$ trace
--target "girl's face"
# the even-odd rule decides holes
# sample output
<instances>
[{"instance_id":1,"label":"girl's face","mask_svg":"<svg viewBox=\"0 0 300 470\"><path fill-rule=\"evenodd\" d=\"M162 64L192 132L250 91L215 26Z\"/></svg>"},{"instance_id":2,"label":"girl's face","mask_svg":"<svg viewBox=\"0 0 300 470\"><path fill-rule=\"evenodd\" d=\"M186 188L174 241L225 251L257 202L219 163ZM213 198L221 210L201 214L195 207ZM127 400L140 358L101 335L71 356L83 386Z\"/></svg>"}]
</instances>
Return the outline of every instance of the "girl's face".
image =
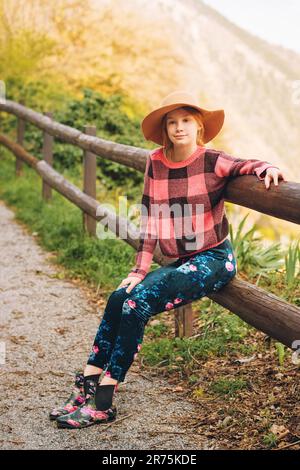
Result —
<instances>
[{"instance_id":1,"label":"girl's face","mask_svg":"<svg viewBox=\"0 0 300 470\"><path fill-rule=\"evenodd\" d=\"M196 145L197 131L199 126L194 117L185 110L181 108L170 111L167 115L167 119L166 124L167 131L169 138L174 145L176 146Z\"/></svg>"}]
</instances>

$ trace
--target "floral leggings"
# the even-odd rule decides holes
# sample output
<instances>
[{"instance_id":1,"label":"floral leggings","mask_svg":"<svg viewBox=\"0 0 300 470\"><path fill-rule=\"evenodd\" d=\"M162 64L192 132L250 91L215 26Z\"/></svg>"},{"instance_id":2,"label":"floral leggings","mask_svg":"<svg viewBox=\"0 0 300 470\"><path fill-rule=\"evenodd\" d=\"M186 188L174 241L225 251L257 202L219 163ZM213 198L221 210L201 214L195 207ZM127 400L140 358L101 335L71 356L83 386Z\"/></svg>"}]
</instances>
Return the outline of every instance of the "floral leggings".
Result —
<instances>
[{"instance_id":1,"label":"floral leggings","mask_svg":"<svg viewBox=\"0 0 300 470\"><path fill-rule=\"evenodd\" d=\"M136 358L143 340L144 329L151 316L166 311L177 308L205 296L209 293L220 289L234 277L237 271L237 264L230 241L226 238L222 243L215 247L184 258L179 258L174 262L158 268L148 273L143 280L132 289L130 293L126 293L127 286L121 287L112 292L107 302L103 317L96 334L92 350L86 363L106 370L106 374L119 382L123 382L126 374L131 365Z\"/></svg>"}]
</instances>

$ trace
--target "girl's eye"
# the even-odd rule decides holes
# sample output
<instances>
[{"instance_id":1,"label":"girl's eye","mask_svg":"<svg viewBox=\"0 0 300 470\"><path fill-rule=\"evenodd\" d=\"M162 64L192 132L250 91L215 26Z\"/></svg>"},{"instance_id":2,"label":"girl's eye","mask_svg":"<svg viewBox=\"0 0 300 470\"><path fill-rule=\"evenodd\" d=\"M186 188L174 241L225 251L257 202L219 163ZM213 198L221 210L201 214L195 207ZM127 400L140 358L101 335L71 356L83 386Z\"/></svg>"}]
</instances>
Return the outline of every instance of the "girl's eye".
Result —
<instances>
[{"instance_id":1,"label":"girl's eye","mask_svg":"<svg viewBox=\"0 0 300 470\"><path fill-rule=\"evenodd\" d=\"M174 121L169 121L169 124L174 123ZM188 118L184 118L184 121L188 121Z\"/></svg>"}]
</instances>

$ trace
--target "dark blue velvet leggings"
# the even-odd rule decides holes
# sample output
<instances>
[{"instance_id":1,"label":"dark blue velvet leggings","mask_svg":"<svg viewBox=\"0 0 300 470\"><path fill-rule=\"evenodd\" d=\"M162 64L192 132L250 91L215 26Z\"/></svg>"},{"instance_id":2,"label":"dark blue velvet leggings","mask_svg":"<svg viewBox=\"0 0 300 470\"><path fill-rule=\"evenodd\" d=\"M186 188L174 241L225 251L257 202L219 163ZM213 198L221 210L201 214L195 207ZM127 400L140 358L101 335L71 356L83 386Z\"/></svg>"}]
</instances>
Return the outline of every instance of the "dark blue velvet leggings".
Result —
<instances>
[{"instance_id":1,"label":"dark blue velvet leggings","mask_svg":"<svg viewBox=\"0 0 300 470\"><path fill-rule=\"evenodd\" d=\"M121 287L112 292L107 302L102 320L99 326L87 364L104 369L111 377L119 382L123 382L126 374L141 348L145 326L151 317L159 313L177 308L205 296L211 292L219 290L233 278L237 271L237 265L232 246L229 240L225 239L219 246L179 259L174 262L156 269L148 273L144 279L132 289L131 293L126 293L127 286Z\"/></svg>"}]
</instances>

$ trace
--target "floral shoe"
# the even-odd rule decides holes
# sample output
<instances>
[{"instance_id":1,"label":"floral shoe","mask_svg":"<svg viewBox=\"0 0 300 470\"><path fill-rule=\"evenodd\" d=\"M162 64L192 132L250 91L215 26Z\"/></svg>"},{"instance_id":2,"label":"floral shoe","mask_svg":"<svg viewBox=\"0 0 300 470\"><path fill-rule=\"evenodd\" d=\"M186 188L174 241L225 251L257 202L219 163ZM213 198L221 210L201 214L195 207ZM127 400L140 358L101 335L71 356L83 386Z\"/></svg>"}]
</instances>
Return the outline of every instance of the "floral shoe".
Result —
<instances>
[{"instance_id":1,"label":"floral shoe","mask_svg":"<svg viewBox=\"0 0 300 470\"><path fill-rule=\"evenodd\" d=\"M61 407L53 409L49 414L50 420L56 420L59 416L66 415L76 410L80 406L85 403L84 384L84 378L83 374L78 372L75 376L75 387L69 397Z\"/></svg>"},{"instance_id":2,"label":"floral shoe","mask_svg":"<svg viewBox=\"0 0 300 470\"><path fill-rule=\"evenodd\" d=\"M115 420L117 415L117 410L116 406L112 406L113 395L115 390L115 385L100 385L91 380L88 380L85 385L86 391L86 399L85 403L74 411L64 416L60 416L56 421L58 428L64 428L75 429L88 427L95 424L107 423Z\"/></svg>"}]
</instances>

